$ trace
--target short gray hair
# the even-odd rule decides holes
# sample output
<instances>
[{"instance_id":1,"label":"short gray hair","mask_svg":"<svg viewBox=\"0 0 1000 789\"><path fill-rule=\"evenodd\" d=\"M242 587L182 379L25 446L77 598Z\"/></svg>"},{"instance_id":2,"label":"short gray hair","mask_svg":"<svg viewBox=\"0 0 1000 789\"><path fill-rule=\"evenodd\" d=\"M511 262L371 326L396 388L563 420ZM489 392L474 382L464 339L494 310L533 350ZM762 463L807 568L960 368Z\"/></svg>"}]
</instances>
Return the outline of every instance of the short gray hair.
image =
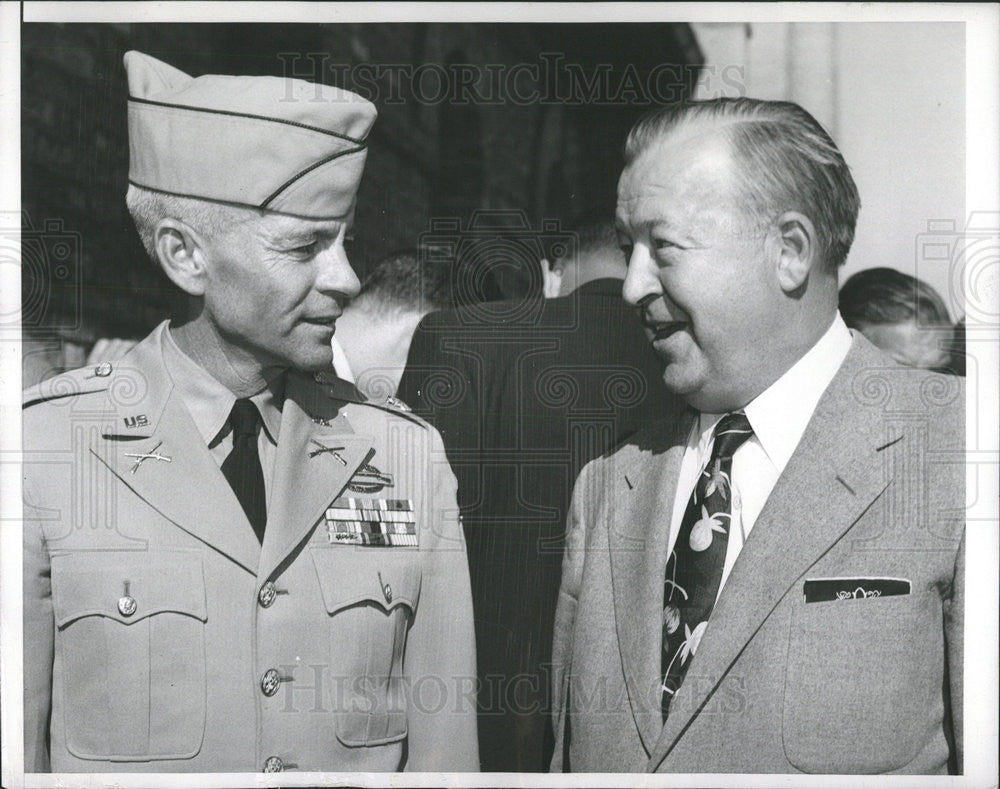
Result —
<instances>
[{"instance_id":1,"label":"short gray hair","mask_svg":"<svg viewBox=\"0 0 1000 789\"><path fill-rule=\"evenodd\" d=\"M720 98L703 101L693 101L657 110L640 120L629 133L624 150L626 166L657 142L682 125L714 122L730 143L734 152L748 166L738 182L753 211L763 221L770 221L783 211L796 210L810 217L816 228L823 261L829 271L835 271L846 259L852 243L861 200L850 170L832 138L808 112L795 103L744 98Z\"/></svg>"},{"instance_id":2,"label":"short gray hair","mask_svg":"<svg viewBox=\"0 0 1000 789\"><path fill-rule=\"evenodd\" d=\"M147 253L154 262L158 261L155 246L155 230L159 221L168 217L183 222L208 237L218 235L238 224L262 215L262 211L253 208L182 196L156 191L130 184L126 194L126 205L135 225L141 241Z\"/></svg>"}]
</instances>

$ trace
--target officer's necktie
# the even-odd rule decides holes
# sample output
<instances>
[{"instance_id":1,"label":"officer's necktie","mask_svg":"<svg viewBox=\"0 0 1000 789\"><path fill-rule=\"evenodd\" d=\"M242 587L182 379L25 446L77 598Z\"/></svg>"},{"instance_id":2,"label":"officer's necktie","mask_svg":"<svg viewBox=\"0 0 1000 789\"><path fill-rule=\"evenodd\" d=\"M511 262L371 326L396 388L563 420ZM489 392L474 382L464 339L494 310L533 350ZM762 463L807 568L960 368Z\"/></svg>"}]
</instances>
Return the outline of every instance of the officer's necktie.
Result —
<instances>
[{"instance_id":1,"label":"officer's necktie","mask_svg":"<svg viewBox=\"0 0 1000 789\"><path fill-rule=\"evenodd\" d=\"M716 427L710 460L701 473L684 514L679 532L666 566L662 631L662 712L665 720L673 696L679 688L707 625L721 584L726 555L731 517L731 474L733 453L754 434L745 414L741 411L724 416Z\"/></svg>"},{"instance_id":2,"label":"officer's necktie","mask_svg":"<svg viewBox=\"0 0 1000 789\"><path fill-rule=\"evenodd\" d=\"M261 420L259 411L250 399L238 399L233 406L229 419L233 434L233 447L220 468L233 490L254 530L259 542L263 541L266 519L266 506L264 480L258 450L258 430Z\"/></svg>"}]
</instances>

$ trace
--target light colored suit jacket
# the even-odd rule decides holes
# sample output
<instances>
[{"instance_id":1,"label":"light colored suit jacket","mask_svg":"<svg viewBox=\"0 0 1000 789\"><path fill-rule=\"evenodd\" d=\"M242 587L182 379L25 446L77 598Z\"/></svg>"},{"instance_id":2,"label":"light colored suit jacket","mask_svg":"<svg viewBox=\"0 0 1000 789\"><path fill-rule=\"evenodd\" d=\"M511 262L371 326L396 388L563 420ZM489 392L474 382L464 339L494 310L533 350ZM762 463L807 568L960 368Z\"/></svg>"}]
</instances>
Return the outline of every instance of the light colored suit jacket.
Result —
<instances>
[{"instance_id":1,"label":"light colored suit jacket","mask_svg":"<svg viewBox=\"0 0 1000 789\"><path fill-rule=\"evenodd\" d=\"M569 523L554 641L555 770L616 772L941 773L961 766L964 542L964 385L961 379L899 367L857 334L847 358L822 397L801 440L757 520L726 583L664 726L660 710L660 649L664 572L675 484L694 412L638 434L615 452L588 465L577 482ZM804 582L830 578L898 578L910 581L910 594L806 603Z\"/></svg>"},{"instance_id":2,"label":"light colored suit jacket","mask_svg":"<svg viewBox=\"0 0 1000 789\"><path fill-rule=\"evenodd\" d=\"M455 484L437 432L411 415L366 403L345 383L288 372L264 541L259 544L241 508L180 400L161 361L162 326L103 377L92 368L60 376L27 393L24 417L24 622L25 740L27 771L259 771L266 765L309 771L478 770L474 697L468 692L475 670L470 590L465 549L455 501ZM379 547L331 541L326 508L341 495L370 502L386 499L411 501L419 545ZM379 492L353 492L346 487L366 461L392 477L392 484ZM261 681L270 668L278 691L268 696ZM167 459L148 458L135 467L134 455L154 452ZM125 595L135 600L135 611L118 603Z\"/></svg>"}]
</instances>

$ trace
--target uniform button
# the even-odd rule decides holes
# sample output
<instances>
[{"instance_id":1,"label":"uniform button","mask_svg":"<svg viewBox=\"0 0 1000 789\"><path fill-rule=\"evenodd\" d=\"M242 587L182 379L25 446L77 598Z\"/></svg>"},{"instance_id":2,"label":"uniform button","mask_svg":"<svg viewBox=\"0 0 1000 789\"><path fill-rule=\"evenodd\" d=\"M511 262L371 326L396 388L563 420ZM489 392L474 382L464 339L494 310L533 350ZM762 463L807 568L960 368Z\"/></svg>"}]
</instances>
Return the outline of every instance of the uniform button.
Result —
<instances>
[{"instance_id":1,"label":"uniform button","mask_svg":"<svg viewBox=\"0 0 1000 789\"><path fill-rule=\"evenodd\" d=\"M383 592L387 603L392 603L393 595L391 587L387 582L383 588Z\"/></svg>"},{"instance_id":2,"label":"uniform button","mask_svg":"<svg viewBox=\"0 0 1000 789\"><path fill-rule=\"evenodd\" d=\"M281 679L279 673L276 669L272 668L267 670L261 675L260 686L262 691L265 696L270 697L276 693L280 684Z\"/></svg>"},{"instance_id":3,"label":"uniform button","mask_svg":"<svg viewBox=\"0 0 1000 789\"><path fill-rule=\"evenodd\" d=\"M128 595L125 595L118 599L118 609L122 616L129 617L133 615L137 608L137 604L134 598Z\"/></svg>"},{"instance_id":4,"label":"uniform button","mask_svg":"<svg viewBox=\"0 0 1000 789\"><path fill-rule=\"evenodd\" d=\"M263 608L267 608L271 606L275 599L277 594L275 585L272 581L268 581L260 589L258 597L259 603Z\"/></svg>"},{"instance_id":5,"label":"uniform button","mask_svg":"<svg viewBox=\"0 0 1000 789\"><path fill-rule=\"evenodd\" d=\"M264 762L263 772L270 773L282 772L284 768L283 760L277 756L271 756Z\"/></svg>"}]
</instances>

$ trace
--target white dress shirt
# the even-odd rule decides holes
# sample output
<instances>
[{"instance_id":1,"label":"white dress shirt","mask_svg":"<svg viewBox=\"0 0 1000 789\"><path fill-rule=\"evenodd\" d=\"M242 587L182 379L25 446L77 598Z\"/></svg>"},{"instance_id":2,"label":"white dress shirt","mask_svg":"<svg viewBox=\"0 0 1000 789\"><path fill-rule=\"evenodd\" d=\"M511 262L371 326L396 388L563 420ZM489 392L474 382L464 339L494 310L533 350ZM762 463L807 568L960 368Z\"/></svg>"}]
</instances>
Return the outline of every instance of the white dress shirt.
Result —
<instances>
[{"instance_id":1,"label":"white dress shirt","mask_svg":"<svg viewBox=\"0 0 1000 789\"><path fill-rule=\"evenodd\" d=\"M343 348L335 336L331 337L331 347L333 355L333 365L336 377L354 384L358 383L352 370Z\"/></svg>"},{"instance_id":2,"label":"white dress shirt","mask_svg":"<svg viewBox=\"0 0 1000 789\"><path fill-rule=\"evenodd\" d=\"M769 496L800 440L820 398L846 357L852 341L851 334L838 312L828 330L806 354L769 387L743 409L755 434L739 447L734 454L731 478L732 500L732 517L720 593L745 542ZM669 550L673 549L687 504L700 474L710 459L715 426L725 414L702 413L693 425L681 465L672 513Z\"/></svg>"}]
</instances>

